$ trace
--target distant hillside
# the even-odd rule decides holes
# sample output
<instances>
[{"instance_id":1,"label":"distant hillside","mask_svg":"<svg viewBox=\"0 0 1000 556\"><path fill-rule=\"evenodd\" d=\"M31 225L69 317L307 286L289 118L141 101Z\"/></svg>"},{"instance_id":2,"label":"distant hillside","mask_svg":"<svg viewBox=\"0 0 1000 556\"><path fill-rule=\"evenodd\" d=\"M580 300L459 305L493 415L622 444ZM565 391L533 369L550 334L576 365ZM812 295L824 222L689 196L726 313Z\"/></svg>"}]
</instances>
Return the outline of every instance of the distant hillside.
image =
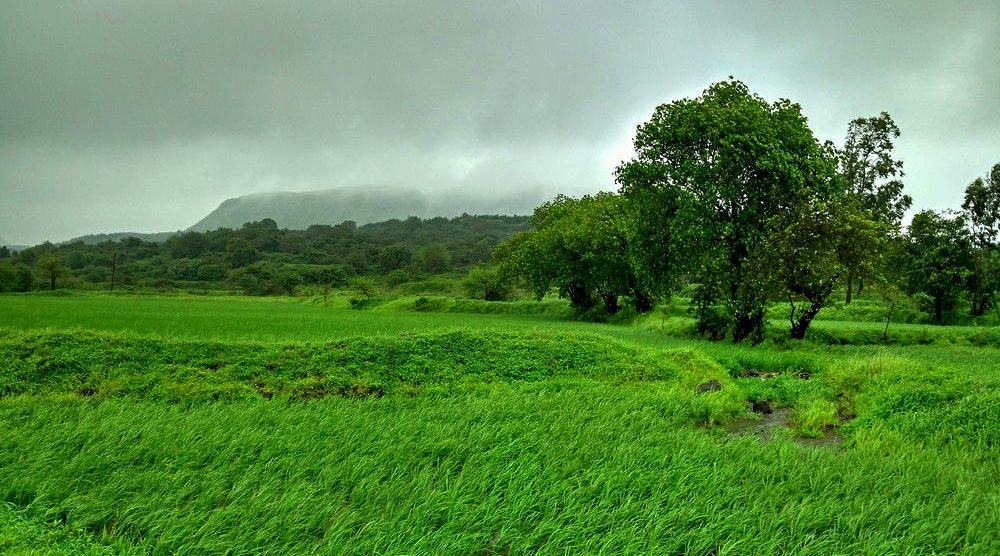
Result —
<instances>
[{"instance_id":1,"label":"distant hillside","mask_svg":"<svg viewBox=\"0 0 1000 556\"><path fill-rule=\"evenodd\" d=\"M136 238L150 242L163 242L180 232L162 232L146 233L128 232L106 233L90 234L71 239L63 243L69 243L82 242L88 245L96 245L108 241L119 241L126 238Z\"/></svg>"},{"instance_id":2,"label":"distant hillside","mask_svg":"<svg viewBox=\"0 0 1000 556\"><path fill-rule=\"evenodd\" d=\"M303 229L315 224L337 224L348 220L363 224L417 216L423 218L442 216L451 217L463 214L491 214L522 215L529 214L545 199L540 191L515 191L489 195L452 190L426 193L412 189L381 187L349 188L302 192L280 192L248 195L227 200L203 219L191 227L191 231L206 231L221 228L238 229L243 223L269 218L274 220L280 228Z\"/></svg>"},{"instance_id":3,"label":"distant hillside","mask_svg":"<svg viewBox=\"0 0 1000 556\"><path fill-rule=\"evenodd\" d=\"M496 244L516 233L530 228L530 217L494 215L479 216L464 215L453 218L438 217L427 219L416 217L365 224L312 225L303 230L279 229L274 221L266 220L248 223L234 230L225 228L202 232L183 232L161 242L143 241L129 238L88 244L82 241L39 245L14 256L14 261L36 266L43 256L56 255L63 263L66 271L59 280L63 287L110 287L111 269L116 268L121 286L145 289L233 290L255 295L290 294L300 287L346 287L353 276L390 277L395 281L418 281L430 276L463 272L475 265L489 262ZM23 281L15 283L0 283L0 291L31 289ZM37 281L35 288L47 287L49 282ZM431 293L444 291L436 286L428 286Z\"/></svg>"}]
</instances>

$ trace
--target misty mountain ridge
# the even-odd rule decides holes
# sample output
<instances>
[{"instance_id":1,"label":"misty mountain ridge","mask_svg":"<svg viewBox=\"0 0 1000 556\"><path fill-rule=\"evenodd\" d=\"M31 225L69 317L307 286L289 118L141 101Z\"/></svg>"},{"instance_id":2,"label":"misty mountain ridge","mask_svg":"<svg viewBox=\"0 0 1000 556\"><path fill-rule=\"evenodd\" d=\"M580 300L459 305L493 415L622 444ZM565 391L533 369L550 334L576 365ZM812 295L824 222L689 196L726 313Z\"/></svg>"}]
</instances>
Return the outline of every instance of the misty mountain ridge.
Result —
<instances>
[{"instance_id":1,"label":"misty mountain ridge","mask_svg":"<svg viewBox=\"0 0 1000 556\"><path fill-rule=\"evenodd\" d=\"M462 190L447 190L424 192L414 189L390 187L352 187L312 191L259 193L229 199L188 229L192 231L206 231L222 228L237 229L245 223L269 218L274 220L280 228L303 229L315 224L338 224L348 220L363 224L416 216L422 218L459 216L463 214L518 215L531 214L536 206L545 200L546 196L541 189L511 189L502 193L487 194Z\"/></svg>"}]
</instances>

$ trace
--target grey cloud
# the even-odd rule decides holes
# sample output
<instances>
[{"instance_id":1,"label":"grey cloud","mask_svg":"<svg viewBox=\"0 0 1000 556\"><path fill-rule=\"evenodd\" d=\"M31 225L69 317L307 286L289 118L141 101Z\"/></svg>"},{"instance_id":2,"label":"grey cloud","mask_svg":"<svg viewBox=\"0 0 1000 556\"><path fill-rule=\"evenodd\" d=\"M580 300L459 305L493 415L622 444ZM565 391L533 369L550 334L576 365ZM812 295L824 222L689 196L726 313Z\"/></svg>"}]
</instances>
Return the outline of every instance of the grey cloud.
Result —
<instances>
[{"instance_id":1,"label":"grey cloud","mask_svg":"<svg viewBox=\"0 0 1000 556\"><path fill-rule=\"evenodd\" d=\"M735 74L768 98L786 97L801 102L819 136L838 140L852 117L890 110L904 130L899 149L906 162L908 186L918 206L957 206L961 188L1000 157L1000 70L997 66L999 5L991 1L959 3L731 2L602 3L252 2L18 2L0 2L0 234L17 243L98 231L176 229L192 224L223 199L246 193L372 184L488 190L539 186L550 192L581 193L611 186L611 169L627 152L632 130L658 103L697 93L710 82Z\"/></svg>"}]
</instances>

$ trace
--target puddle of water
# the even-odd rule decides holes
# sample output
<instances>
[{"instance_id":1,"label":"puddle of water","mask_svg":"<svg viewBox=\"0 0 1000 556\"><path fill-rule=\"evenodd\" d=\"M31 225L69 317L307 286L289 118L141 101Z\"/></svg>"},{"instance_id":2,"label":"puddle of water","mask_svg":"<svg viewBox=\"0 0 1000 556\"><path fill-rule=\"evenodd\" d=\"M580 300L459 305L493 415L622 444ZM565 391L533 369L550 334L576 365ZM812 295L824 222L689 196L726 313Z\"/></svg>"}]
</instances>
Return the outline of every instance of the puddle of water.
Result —
<instances>
[{"instance_id":1,"label":"puddle of water","mask_svg":"<svg viewBox=\"0 0 1000 556\"><path fill-rule=\"evenodd\" d=\"M769 414L757 414L759 418L744 417L737 420L728 427L729 435L734 436L753 436L764 442L770 441L776 433L786 428L793 415L793 408L776 408ZM843 437L835 432L829 432L818 438L807 438L796 436L791 438L794 442L802 446L828 448L838 448L843 441Z\"/></svg>"},{"instance_id":2,"label":"puddle of water","mask_svg":"<svg viewBox=\"0 0 1000 556\"><path fill-rule=\"evenodd\" d=\"M771 439L774 433L775 429L786 427L792 415L792 408L776 408L769 414L759 414L759 419L748 417L738 419L730 425L728 429L730 434L734 436L754 436L766 441Z\"/></svg>"}]
</instances>

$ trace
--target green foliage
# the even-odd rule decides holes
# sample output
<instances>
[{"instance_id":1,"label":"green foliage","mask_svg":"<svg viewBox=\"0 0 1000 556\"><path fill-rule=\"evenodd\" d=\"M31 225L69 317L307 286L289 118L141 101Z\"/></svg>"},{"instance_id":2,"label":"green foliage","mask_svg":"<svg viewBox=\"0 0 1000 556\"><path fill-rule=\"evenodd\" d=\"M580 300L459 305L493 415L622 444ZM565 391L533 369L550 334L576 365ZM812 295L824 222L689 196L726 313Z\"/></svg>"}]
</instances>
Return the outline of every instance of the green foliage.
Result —
<instances>
[{"instance_id":1,"label":"green foliage","mask_svg":"<svg viewBox=\"0 0 1000 556\"><path fill-rule=\"evenodd\" d=\"M399 270L409 265L412 260L412 254L409 248L401 244L386 246L379 253L377 259L376 266L379 271L384 274Z\"/></svg>"},{"instance_id":2,"label":"green foliage","mask_svg":"<svg viewBox=\"0 0 1000 556\"><path fill-rule=\"evenodd\" d=\"M654 205L651 209L669 217L654 236L666 239L667 245L645 245L647 253L639 258L651 267L643 274L664 280L667 273L689 273L693 281L705 285L701 293L723 296L735 341L751 338L755 343L763 338L764 312L770 287L765 250L787 223L787 216L814 214L812 203L829 199L838 192L834 159L829 147L817 142L798 105L786 100L770 103L750 92L746 85L734 79L714 84L695 99L685 99L658 106L651 119L638 127L634 142L636 157L615 170L623 194L638 205Z\"/></svg>"},{"instance_id":3,"label":"green foliage","mask_svg":"<svg viewBox=\"0 0 1000 556\"><path fill-rule=\"evenodd\" d=\"M66 275L66 269L62 264L61 260L55 255L46 255L39 260L37 265L43 281L48 284L50 290L55 290L57 286L58 281Z\"/></svg>"},{"instance_id":4,"label":"green foliage","mask_svg":"<svg viewBox=\"0 0 1000 556\"><path fill-rule=\"evenodd\" d=\"M474 299L480 299L488 301L501 301L507 298L512 288L509 277L499 267L478 265L470 270L463 283L467 296Z\"/></svg>"},{"instance_id":5,"label":"green foliage","mask_svg":"<svg viewBox=\"0 0 1000 556\"><path fill-rule=\"evenodd\" d=\"M654 358L632 347L582 335L565 335L447 332L387 338L352 338L321 345L237 345L203 342L181 342L106 335L42 333L26 334L0 333L0 356L8 363L0 376L0 397L29 394L49 396L67 394L98 398L130 396L177 401L284 397L293 399L330 396L379 396L395 393L414 393L421 389L468 382L503 383L584 378L621 384L636 381L677 381L678 387L693 392L698 384L713 379L727 384L730 379L717 363L692 350L668 351ZM727 400L705 416L716 422L741 411L742 398L735 389L705 399Z\"/></svg>"},{"instance_id":6,"label":"green foliage","mask_svg":"<svg viewBox=\"0 0 1000 556\"><path fill-rule=\"evenodd\" d=\"M267 261L260 261L237 270L231 274L231 280L247 295L285 295L294 293L298 287L305 286L345 287L348 283L349 277L353 269L345 266L332 265L278 264ZM206 267L199 269L204 272Z\"/></svg>"},{"instance_id":7,"label":"green foliage","mask_svg":"<svg viewBox=\"0 0 1000 556\"><path fill-rule=\"evenodd\" d=\"M894 140L900 136L900 130L888 112L881 112L878 116L854 119L850 124L843 149L838 153L841 172L848 183L850 193L864 211L877 222L887 225L894 230L898 230L902 217L912 203L911 196L903 194L903 183L899 178L903 177L903 162L893 158Z\"/></svg>"},{"instance_id":8,"label":"green foliage","mask_svg":"<svg viewBox=\"0 0 1000 556\"><path fill-rule=\"evenodd\" d=\"M934 322L941 323L946 312L951 310L964 286L971 262L971 246L963 217L939 214L932 211L923 211L914 216L909 228L906 252L908 261L906 266L905 285L910 294L924 294L930 297Z\"/></svg>"},{"instance_id":9,"label":"green foliage","mask_svg":"<svg viewBox=\"0 0 1000 556\"><path fill-rule=\"evenodd\" d=\"M831 202L812 202L808 207L809 211L796 213L764 249L765 255L759 273L764 274L768 268L777 274L776 280L789 302L788 317L792 338L803 339L812 321L827 303L836 286L847 276L874 276L868 269L885 233L877 224L856 208L852 199L842 197ZM805 302L796 307L796 297Z\"/></svg>"},{"instance_id":10,"label":"green foliage","mask_svg":"<svg viewBox=\"0 0 1000 556\"><path fill-rule=\"evenodd\" d=\"M973 252L973 271L969 276L968 288L970 299L970 309L972 316L982 316L991 305L997 305L994 297L1000 289L1000 246L996 245L1000 237L1000 164L995 164L986 180L979 177L966 188L962 207L970 228L970 236Z\"/></svg>"},{"instance_id":11,"label":"green foliage","mask_svg":"<svg viewBox=\"0 0 1000 556\"><path fill-rule=\"evenodd\" d=\"M26 292L32 289L34 282L34 277L29 267L23 264L11 264L4 262L0 264L0 292Z\"/></svg>"},{"instance_id":12,"label":"green foliage","mask_svg":"<svg viewBox=\"0 0 1000 556\"><path fill-rule=\"evenodd\" d=\"M246 267L259 259L259 254L256 248L251 242L246 239L240 238L235 238L226 243L226 258L231 267L236 268Z\"/></svg>"},{"instance_id":13,"label":"green foliage","mask_svg":"<svg viewBox=\"0 0 1000 556\"><path fill-rule=\"evenodd\" d=\"M412 281L416 277L408 271L401 269L397 269L387 273L384 277L384 283L390 287L396 287Z\"/></svg>"},{"instance_id":14,"label":"green foliage","mask_svg":"<svg viewBox=\"0 0 1000 556\"><path fill-rule=\"evenodd\" d=\"M446 248L443 245L437 244L423 248L420 252L419 257L420 267L422 271L432 274L440 274L448 271L451 267L451 258Z\"/></svg>"},{"instance_id":15,"label":"green foliage","mask_svg":"<svg viewBox=\"0 0 1000 556\"><path fill-rule=\"evenodd\" d=\"M0 504L0 552L5 554L58 556L109 556L115 554L127 554L135 549L134 545L124 540L119 539L113 542L103 543L97 540L97 536L85 530L68 528L59 520L47 520L29 517L27 512L17 509L13 504Z\"/></svg>"},{"instance_id":16,"label":"green foliage","mask_svg":"<svg viewBox=\"0 0 1000 556\"><path fill-rule=\"evenodd\" d=\"M270 219L248 223L236 230L222 229L203 232L183 232L158 242L119 236L56 245L44 244L27 249L3 260L18 268L23 264L34 270L48 288L48 277L38 265L50 255L61 258L68 271L57 276L60 282L80 289L103 289L108 287L112 261L116 261L117 286L141 289L234 289L266 294L272 290L283 294L288 288L261 284L247 287L247 268L257 263L301 268L301 264L341 268L347 276L360 273L385 275L395 270L403 270L415 276L421 273L439 274L489 261L492 247L512 234L528 227L527 217L463 215L452 219L445 218L394 220L357 227L351 221L334 226L316 225L304 230L282 230ZM280 269L269 278L273 284L277 275L299 274L294 268L289 274ZM304 276L302 284L316 283Z\"/></svg>"},{"instance_id":17,"label":"green foliage","mask_svg":"<svg viewBox=\"0 0 1000 556\"><path fill-rule=\"evenodd\" d=\"M804 397L796 401L794 425L800 435L809 438L819 438L839 424L836 405L833 401L819 397Z\"/></svg>"},{"instance_id":18,"label":"green foliage","mask_svg":"<svg viewBox=\"0 0 1000 556\"><path fill-rule=\"evenodd\" d=\"M641 312L648 312L652 307L652 296L633 269L630 246L630 215L621 197L610 193L599 193L577 199L561 196L536 208L532 221L535 229L518 234L497 248L496 258L505 274L523 279L539 300L554 287L581 312L592 308L600 297L606 313L613 314L621 310L620 298L629 296Z\"/></svg>"},{"instance_id":19,"label":"green foliage","mask_svg":"<svg viewBox=\"0 0 1000 556\"><path fill-rule=\"evenodd\" d=\"M373 299L377 293L377 286L374 280L367 277L359 276L351 280L350 286L353 291L365 301L369 301Z\"/></svg>"},{"instance_id":20,"label":"green foliage","mask_svg":"<svg viewBox=\"0 0 1000 556\"><path fill-rule=\"evenodd\" d=\"M209 243L205 234L194 232L185 232L167 240L167 248L172 258L180 259L183 258L196 258L201 256L209 247Z\"/></svg>"}]
</instances>

